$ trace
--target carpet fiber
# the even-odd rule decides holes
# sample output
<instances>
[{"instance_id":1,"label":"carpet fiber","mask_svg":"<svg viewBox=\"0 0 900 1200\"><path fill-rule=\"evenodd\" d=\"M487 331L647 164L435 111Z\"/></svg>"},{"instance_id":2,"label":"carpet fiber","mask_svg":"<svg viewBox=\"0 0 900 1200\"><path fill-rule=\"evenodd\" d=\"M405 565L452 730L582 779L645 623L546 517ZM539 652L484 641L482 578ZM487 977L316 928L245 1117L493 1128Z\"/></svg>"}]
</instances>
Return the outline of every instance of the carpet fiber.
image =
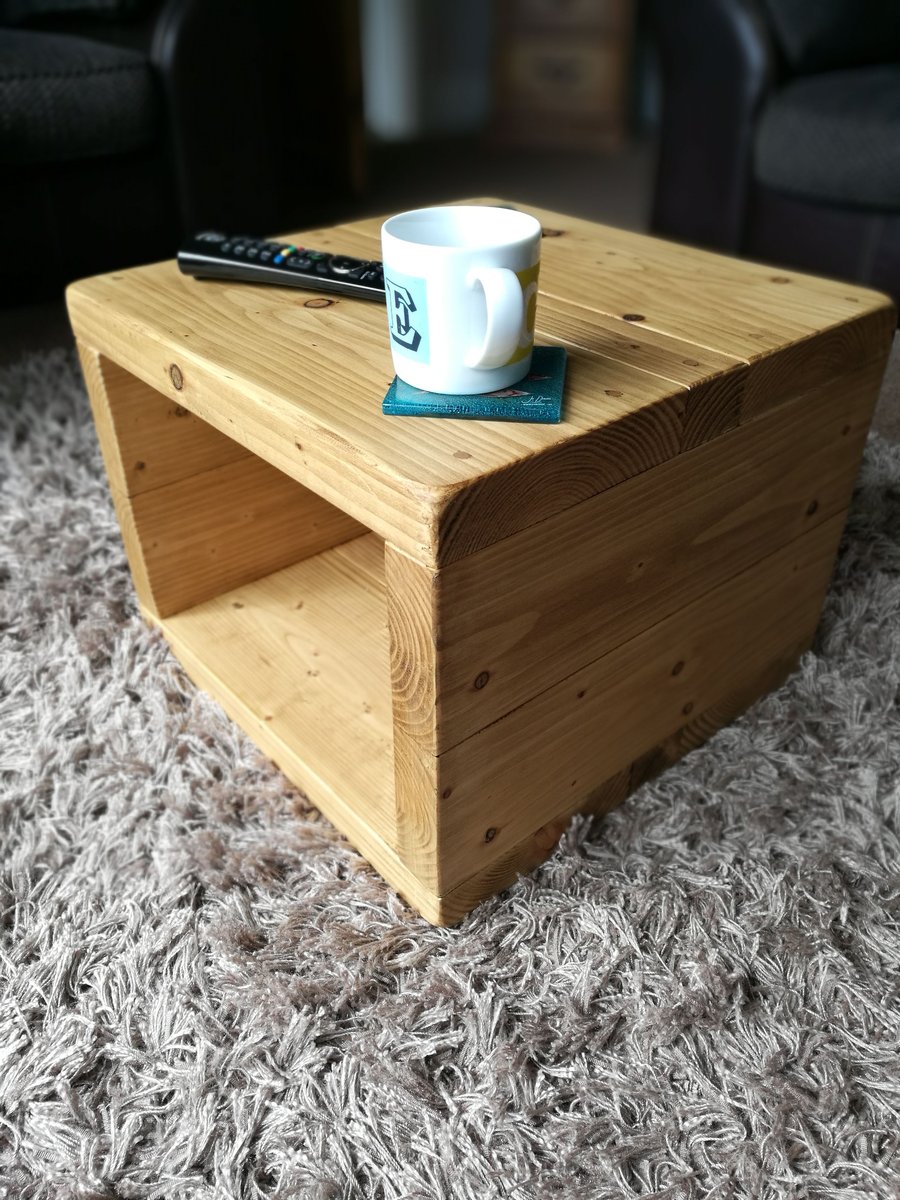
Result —
<instances>
[{"instance_id":1,"label":"carpet fiber","mask_svg":"<svg viewBox=\"0 0 900 1200\"><path fill-rule=\"evenodd\" d=\"M413 914L181 671L160 638L139 619L74 357L57 350L0 371L0 1195L18 1200L149 1198L221 1200L473 1200L670 1198L674 1200L896 1199L900 1183L900 450L873 434L816 645L786 685L604 819L575 818L551 860L451 929L435 929Z\"/></svg>"}]
</instances>

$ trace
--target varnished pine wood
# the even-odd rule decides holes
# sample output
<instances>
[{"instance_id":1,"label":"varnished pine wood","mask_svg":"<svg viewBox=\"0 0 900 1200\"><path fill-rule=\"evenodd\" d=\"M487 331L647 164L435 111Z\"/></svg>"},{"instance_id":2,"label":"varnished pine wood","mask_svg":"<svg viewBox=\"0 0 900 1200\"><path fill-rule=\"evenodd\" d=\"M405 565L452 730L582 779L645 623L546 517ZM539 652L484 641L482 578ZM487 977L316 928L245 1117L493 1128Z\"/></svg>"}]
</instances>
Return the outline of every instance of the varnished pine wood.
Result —
<instances>
[{"instance_id":1,"label":"varnished pine wood","mask_svg":"<svg viewBox=\"0 0 900 1200\"><path fill-rule=\"evenodd\" d=\"M78 282L67 293L114 501L142 608L162 627L185 666L427 920L448 923L548 853L574 810L608 807L780 681L813 635L893 329L894 310L887 298L869 290L744 263L537 209L544 228L537 339L568 348L564 421L557 426L383 417L379 407L392 373L383 307L284 289L191 280L167 262ZM302 234L305 244L378 257L380 218Z\"/></svg>"},{"instance_id":2,"label":"varnished pine wood","mask_svg":"<svg viewBox=\"0 0 900 1200\"><path fill-rule=\"evenodd\" d=\"M877 394L879 368L871 368L856 377L841 375L817 393L815 422L803 397L776 409L768 421L729 431L715 441L666 462L443 569L436 580L441 597L440 643L441 747L450 748L600 655L847 507Z\"/></svg>"},{"instance_id":3,"label":"varnished pine wood","mask_svg":"<svg viewBox=\"0 0 900 1200\"><path fill-rule=\"evenodd\" d=\"M571 811L566 796L575 801L681 727L690 711L703 711L763 672L765 665L809 635L817 622L846 514L840 514L621 645L442 755L441 784L453 794L443 809L439 850L441 892L445 894L486 860L490 861L561 811ZM486 829L497 831L486 844Z\"/></svg>"},{"instance_id":4,"label":"varnished pine wood","mask_svg":"<svg viewBox=\"0 0 900 1200\"><path fill-rule=\"evenodd\" d=\"M433 571L389 545L384 549L393 709L395 781L395 801L398 853L430 888L437 890L438 760L438 692L436 632L439 622L435 607L437 598Z\"/></svg>"},{"instance_id":5,"label":"varnished pine wood","mask_svg":"<svg viewBox=\"0 0 900 1200\"><path fill-rule=\"evenodd\" d=\"M72 325L85 343L104 348L119 365L424 563L448 562L644 470L725 429L734 419L736 380L711 376L717 362L756 363L834 325L890 308L882 295L793 275L789 286L773 282L771 270L538 210L546 229L558 236L544 238L538 327L564 340L579 308L587 321L615 319L629 345L647 342L648 352L612 353L571 341L564 424L560 426L383 418L379 405L392 373L382 308L267 287L192 280L165 262L76 283L67 292ZM302 234L307 244L377 254L379 219ZM676 361L676 342L685 346L676 381L656 373L661 352ZM534 488L536 471L545 472L544 486ZM799 394L789 380L783 394ZM174 389L172 367L182 384ZM477 497L482 514L471 511Z\"/></svg>"},{"instance_id":6,"label":"varnished pine wood","mask_svg":"<svg viewBox=\"0 0 900 1200\"><path fill-rule=\"evenodd\" d=\"M447 925L455 924L480 902L514 883L516 879L546 860L553 852L575 811L598 815L608 811L624 801L632 787L630 770L625 769L593 790L588 797L579 800L577 807L569 809L542 825L516 845L441 896L439 900L439 923Z\"/></svg>"},{"instance_id":7,"label":"varnished pine wood","mask_svg":"<svg viewBox=\"0 0 900 1200\"><path fill-rule=\"evenodd\" d=\"M384 582L380 586L354 564L355 555L366 556L371 535L224 593L159 622L179 654L189 652L195 662L203 662L207 688L225 705L242 704L256 738L262 729L274 742L302 746L307 771L294 781L312 791L320 779L362 813L384 841L393 843L395 832L392 756L392 718Z\"/></svg>"},{"instance_id":8,"label":"varnished pine wood","mask_svg":"<svg viewBox=\"0 0 900 1200\"><path fill-rule=\"evenodd\" d=\"M127 531L126 548L142 581L141 600L148 609L162 618L367 532L365 527L264 461L251 454L94 351L82 347L82 358L102 430L111 486L116 494L120 520Z\"/></svg>"},{"instance_id":9,"label":"varnished pine wood","mask_svg":"<svg viewBox=\"0 0 900 1200\"><path fill-rule=\"evenodd\" d=\"M124 370L108 358L96 356L96 369L102 378L102 384L110 406L110 415L121 464L120 486L131 497L199 475L250 456L245 448L197 418L173 398L168 398Z\"/></svg>"}]
</instances>

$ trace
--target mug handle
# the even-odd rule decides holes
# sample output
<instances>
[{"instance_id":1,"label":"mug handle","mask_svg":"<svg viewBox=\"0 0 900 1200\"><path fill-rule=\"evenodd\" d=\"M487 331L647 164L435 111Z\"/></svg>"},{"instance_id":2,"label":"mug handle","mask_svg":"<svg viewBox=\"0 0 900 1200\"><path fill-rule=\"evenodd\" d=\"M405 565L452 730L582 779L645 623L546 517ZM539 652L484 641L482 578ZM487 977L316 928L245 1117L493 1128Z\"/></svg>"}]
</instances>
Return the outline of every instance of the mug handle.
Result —
<instances>
[{"instance_id":1,"label":"mug handle","mask_svg":"<svg viewBox=\"0 0 900 1200\"><path fill-rule=\"evenodd\" d=\"M519 342L525 317L525 303L521 285L515 273L508 268L494 267L472 268L467 277L467 283L470 288L480 284L484 292L487 309L487 326L484 340L480 347L470 352L464 359L466 367L487 369L501 366L507 363L519 346Z\"/></svg>"}]
</instances>

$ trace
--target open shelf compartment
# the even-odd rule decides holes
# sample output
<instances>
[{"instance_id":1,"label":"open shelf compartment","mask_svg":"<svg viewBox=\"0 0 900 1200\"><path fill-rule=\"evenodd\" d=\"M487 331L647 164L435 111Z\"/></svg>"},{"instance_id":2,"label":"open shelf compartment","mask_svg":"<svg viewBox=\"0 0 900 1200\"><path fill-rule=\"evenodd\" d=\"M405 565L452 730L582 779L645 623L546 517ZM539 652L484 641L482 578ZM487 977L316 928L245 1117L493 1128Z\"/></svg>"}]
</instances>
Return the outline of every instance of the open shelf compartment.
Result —
<instances>
[{"instance_id":1,"label":"open shelf compartment","mask_svg":"<svg viewBox=\"0 0 900 1200\"><path fill-rule=\"evenodd\" d=\"M196 681L203 684L257 743L265 742L268 753L316 803L336 792L357 812L373 820L383 835L390 832L394 817L393 742L388 642L382 541L370 533L220 595L159 622L172 647Z\"/></svg>"}]
</instances>

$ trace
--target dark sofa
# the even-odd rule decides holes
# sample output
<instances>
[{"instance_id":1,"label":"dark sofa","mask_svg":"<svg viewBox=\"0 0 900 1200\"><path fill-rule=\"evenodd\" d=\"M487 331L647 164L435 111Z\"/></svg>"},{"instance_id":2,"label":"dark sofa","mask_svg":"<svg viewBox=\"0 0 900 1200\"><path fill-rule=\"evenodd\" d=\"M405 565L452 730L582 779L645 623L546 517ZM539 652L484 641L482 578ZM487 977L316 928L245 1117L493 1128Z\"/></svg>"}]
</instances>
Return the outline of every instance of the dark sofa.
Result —
<instances>
[{"instance_id":1,"label":"dark sofa","mask_svg":"<svg viewBox=\"0 0 900 1200\"><path fill-rule=\"evenodd\" d=\"M0 0L0 295L5 305L59 294L72 278L173 255L184 232L211 226L265 235L339 217L352 206L362 171L362 109L355 0L330 0L326 5L279 0Z\"/></svg>"},{"instance_id":2,"label":"dark sofa","mask_svg":"<svg viewBox=\"0 0 900 1200\"><path fill-rule=\"evenodd\" d=\"M656 233L683 241L875 286L900 300L900 4L895 0L654 0L653 13L663 86L660 152L651 226Z\"/></svg>"}]
</instances>

